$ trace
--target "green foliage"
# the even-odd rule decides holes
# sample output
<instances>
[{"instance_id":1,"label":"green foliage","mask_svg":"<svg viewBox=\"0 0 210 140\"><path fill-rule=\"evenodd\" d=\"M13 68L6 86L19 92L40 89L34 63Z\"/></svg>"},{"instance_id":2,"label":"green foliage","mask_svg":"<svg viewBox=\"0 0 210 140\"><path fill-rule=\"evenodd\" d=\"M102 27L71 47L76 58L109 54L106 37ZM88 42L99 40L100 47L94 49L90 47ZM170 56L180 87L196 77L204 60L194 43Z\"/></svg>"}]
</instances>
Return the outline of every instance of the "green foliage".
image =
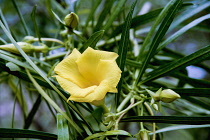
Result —
<instances>
[{"instance_id":1,"label":"green foliage","mask_svg":"<svg viewBox=\"0 0 210 140\"><path fill-rule=\"evenodd\" d=\"M210 56L209 24L210 16L209 12L210 2L206 0L197 0L189 1L183 0L157 1L95 0L88 1L82 0L73 1L39 0L27 2L22 0L10 1L3 0L0 7L0 45L7 45L12 43L18 50L19 54L0 49L0 106L1 110L0 127L0 138L55 139L65 140L70 139L76 140L81 139L139 139L143 131L154 140L168 138L172 140L179 139L170 135L180 135L180 140L191 138L202 140L208 139L209 132L203 128L210 128L210 103L209 99L210 95L210 64L209 60ZM76 48L82 53L87 47L118 53L117 63L122 72L122 76L118 85L118 93L114 94L110 93L106 94L104 105L96 106L86 103L67 101L71 93L64 91L54 77L54 67ZM162 88L173 90L182 97L171 103L158 102L153 99L155 93L162 92ZM79 16L79 25L74 29L68 29L63 22L65 16L72 11ZM26 42L35 46L41 46L39 51L31 50L31 53L26 53L16 42ZM189 74L195 70L188 70L192 67L198 68L205 73L201 78L193 77ZM202 73L196 71L196 74Z\"/></svg>"}]
</instances>

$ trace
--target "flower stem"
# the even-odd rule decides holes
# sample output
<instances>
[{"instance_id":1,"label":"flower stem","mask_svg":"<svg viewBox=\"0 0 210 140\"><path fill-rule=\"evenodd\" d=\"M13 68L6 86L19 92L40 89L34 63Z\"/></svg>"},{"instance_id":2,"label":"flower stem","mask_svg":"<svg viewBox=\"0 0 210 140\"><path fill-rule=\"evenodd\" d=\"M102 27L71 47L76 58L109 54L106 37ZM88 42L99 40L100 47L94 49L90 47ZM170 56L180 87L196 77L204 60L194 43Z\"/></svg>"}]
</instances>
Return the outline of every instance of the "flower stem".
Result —
<instances>
[{"instance_id":1,"label":"flower stem","mask_svg":"<svg viewBox=\"0 0 210 140\"><path fill-rule=\"evenodd\" d=\"M140 116L143 116L143 109L144 111L143 105L141 105L141 109ZM140 126L141 130L144 130L143 122L140 122Z\"/></svg>"},{"instance_id":2,"label":"flower stem","mask_svg":"<svg viewBox=\"0 0 210 140\"><path fill-rule=\"evenodd\" d=\"M53 38L41 38L42 41L46 41L60 43L58 44L64 45L64 42L61 41L57 39ZM33 41L38 41L38 38L33 38Z\"/></svg>"},{"instance_id":3,"label":"flower stem","mask_svg":"<svg viewBox=\"0 0 210 140\"><path fill-rule=\"evenodd\" d=\"M104 104L100 106L103 108L103 112L104 114L109 113L110 113L110 112L106 105Z\"/></svg>"},{"instance_id":4,"label":"flower stem","mask_svg":"<svg viewBox=\"0 0 210 140\"><path fill-rule=\"evenodd\" d=\"M118 111L119 113L130 99L132 94L131 91L121 103L117 109L117 113Z\"/></svg>"},{"instance_id":5,"label":"flower stem","mask_svg":"<svg viewBox=\"0 0 210 140\"><path fill-rule=\"evenodd\" d=\"M139 101L134 104L133 105L128 107L122 111L116 114L116 116L118 116L126 112L136 106L142 103L143 101L144 100L140 101Z\"/></svg>"},{"instance_id":6,"label":"flower stem","mask_svg":"<svg viewBox=\"0 0 210 140\"><path fill-rule=\"evenodd\" d=\"M153 136L152 140L155 140L156 138L156 125L157 124L153 123ZM154 116L154 114L150 106L145 102L144 103L144 104L151 115Z\"/></svg>"},{"instance_id":7,"label":"flower stem","mask_svg":"<svg viewBox=\"0 0 210 140\"><path fill-rule=\"evenodd\" d=\"M80 35L74 31L71 32L76 35L78 37L83 41L88 41Z\"/></svg>"},{"instance_id":8,"label":"flower stem","mask_svg":"<svg viewBox=\"0 0 210 140\"><path fill-rule=\"evenodd\" d=\"M118 125L123 116L127 113L125 111L124 114L123 112L117 120L115 125L115 129L113 130L118 130ZM134 104L135 100L134 98L131 98L131 102L129 106L128 107L132 106Z\"/></svg>"}]
</instances>

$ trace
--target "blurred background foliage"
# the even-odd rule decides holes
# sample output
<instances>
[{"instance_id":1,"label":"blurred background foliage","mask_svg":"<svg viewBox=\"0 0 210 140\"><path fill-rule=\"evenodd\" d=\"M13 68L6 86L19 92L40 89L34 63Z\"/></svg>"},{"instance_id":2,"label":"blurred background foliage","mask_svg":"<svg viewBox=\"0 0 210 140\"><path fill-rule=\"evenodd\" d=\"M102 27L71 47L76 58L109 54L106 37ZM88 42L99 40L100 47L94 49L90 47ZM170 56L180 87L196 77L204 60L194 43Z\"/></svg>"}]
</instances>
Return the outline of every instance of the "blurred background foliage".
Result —
<instances>
[{"instance_id":1,"label":"blurred background foliage","mask_svg":"<svg viewBox=\"0 0 210 140\"><path fill-rule=\"evenodd\" d=\"M99 49L117 52L120 41L120 34L122 30L122 25L125 21L127 15L134 0L130 0L126 1L121 8L119 13L109 27L107 24L111 16L117 8L118 0L24 0L0 0L1 16L1 21L4 17L13 36L17 42L22 40L27 36L39 37L35 30L38 30L41 37L50 38L55 38L63 41L65 45L58 49L50 51L46 54L31 54L35 62L44 72L49 74L49 77L54 74L51 68L58 62L63 59L64 55L62 55L57 59L46 60L46 66L35 59L37 58L41 60L46 56L50 56L57 53L67 52L73 48L82 48L84 41L74 35L67 36L60 33L66 29L61 25L52 12L56 13L61 20L72 11L78 15L80 20L77 29L78 33L86 39L90 38L94 33L100 30L105 30L103 36L95 47ZM0 128L16 128L21 129L23 128L57 134L56 112L50 104L42 98L30 82L26 81L14 74L9 74L5 69L1 68L0 71ZM165 50L159 52L151 62L149 68L146 73L160 66L166 65L170 62L191 54L210 44L210 19L207 19L195 26L172 42L167 45ZM154 89L162 87L166 88L205 88L209 89L210 71L210 63L209 57L202 62L202 66L198 64L189 66L179 71L179 73L174 73L146 83L143 87ZM158 9L164 8L170 0L138 0L133 13L133 18L150 13L148 17L142 18L143 20L131 25L130 36L130 41L128 46L127 59L135 61L137 57L138 51L155 20L159 13ZM210 106L209 93L203 93L204 97L199 97L197 90L196 96L182 96L185 97L170 104L162 103L162 111L154 115L202 116L208 116L210 113L209 108ZM189 23L201 17L210 13L210 2L206 0L184 0L183 3L163 40L165 40L171 36L177 31ZM162 133L156 139L175 140L206 140L210 139L210 127L198 128L192 125L192 129L181 129ZM125 84L131 84L134 76L135 67L133 67L134 63L129 64L127 60L124 75ZM120 129L126 130L132 134L138 133L140 125L136 122L125 122L120 124ZM56 103L64 110L66 110L66 105L59 95L47 88L44 89ZM0 28L0 45L7 43L11 43L4 31ZM33 107L37 107L31 123L27 127L27 118ZM92 121L88 112L78 104L74 105L81 110L88 122ZM176 125L157 123L158 129ZM36 4L35 17L38 29L35 28L33 17L33 10ZM106 99L109 106L113 99L113 95L108 95ZM44 42L47 46L52 47L57 46L53 42ZM127 117L137 115L135 111L129 111ZM15 58L26 63L22 56L18 55ZM126 95L128 86L123 86L123 93ZM179 23L180 19L188 15L189 17ZM101 14L103 12L108 14L102 18ZM151 123L146 123L148 128L151 128ZM158 10L151 15L150 11ZM72 118L77 118L74 112ZM191 16L191 11L196 12ZM17 15L19 10L21 16ZM20 17L24 19L24 24ZM68 111L71 115L72 110ZM101 21L106 23L102 25ZM186 76L180 75L180 72ZM178 93L182 93L181 89L179 91ZM197 8L197 12L193 10ZM144 115L148 115L147 111ZM38 77L38 74L33 75ZM86 107L91 107L85 104Z\"/></svg>"}]
</instances>

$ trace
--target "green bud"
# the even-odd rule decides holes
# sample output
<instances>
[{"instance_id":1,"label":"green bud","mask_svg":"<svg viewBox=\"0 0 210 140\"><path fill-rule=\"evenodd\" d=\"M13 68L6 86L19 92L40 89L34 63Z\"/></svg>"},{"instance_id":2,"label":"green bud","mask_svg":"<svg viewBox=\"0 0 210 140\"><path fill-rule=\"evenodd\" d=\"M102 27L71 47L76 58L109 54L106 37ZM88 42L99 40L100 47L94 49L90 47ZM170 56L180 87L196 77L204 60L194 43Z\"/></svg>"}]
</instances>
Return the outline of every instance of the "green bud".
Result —
<instances>
[{"instance_id":1,"label":"green bud","mask_svg":"<svg viewBox=\"0 0 210 140\"><path fill-rule=\"evenodd\" d=\"M180 98L180 95L173 91L174 90L168 89L166 89L162 91L160 95L160 100L166 103L170 103L179 98Z\"/></svg>"},{"instance_id":2,"label":"green bud","mask_svg":"<svg viewBox=\"0 0 210 140\"><path fill-rule=\"evenodd\" d=\"M32 36L25 36L23 40L24 42L29 43L33 43L34 41L34 37Z\"/></svg>"},{"instance_id":3,"label":"green bud","mask_svg":"<svg viewBox=\"0 0 210 140\"><path fill-rule=\"evenodd\" d=\"M156 104L152 104L153 109L156 111L158 111L158 105Z\"/></svg>"},{"instance_id":4,"label":"green bud","mask_svg":"<svg viewBox=\"0 0 210 140\"><path fill-rule=\"evenodd\" d=\"M15 48L14 44L7 44L5 45L0 45L0 49L10 52L17 54L20 54L16 47ZM24 42L17 42L17 43L23 50L23 51L27 53L30 52L30 51L32 47L32 45L28 43Z\"/></svg>"},{"instance_id":5,"label":"green bud","mask_svg":"<svg viewBox=\"0 0 210 140\"><path fill-rule=\"evenodd\" d=\"M154 94L153 98L156 102L160 101L160 95L162 91L162 88L161 88Z\"/></svg>"},{"instance_id":6,"label":"green bud","mask_svg":"<svg viewBox=\"0 0 210 140\"><path fill-rule=\"evenodd\" d=\"M144 129L145 130L141 130L139 133L139 136L140 140L150 140L150 138L148 132L150 131L148 131Z\"/></svg>"},{"instance_id":7,"label":"green bud","mask_svg":"<svg viewBox=\"0 0 210 140\"><path fill-rule=\"evenodd\" d=\"M17 43L20 47L25 53L41 52L45 52L44 53L48 51L49 49L46 45L42 44L42 46L35 46L31 44L24 42L17 42ZM14 44L8 44L4 45L0 45L0 49L13 53L17 54L21 54L20 53L16 47L15 48Z\"/></svg>"},{"instance_id":8,"label":"green bud","mask_svg":"<svg viewBox=\"0 0 210 140\"><path fill-rule=\"evenodd\" d=\"M76 28L79 22L79 17L74 13L72 12L66 16L64 20L65 24L68 28L72 28L70 29Z\"/></svg>"}]
</instances>

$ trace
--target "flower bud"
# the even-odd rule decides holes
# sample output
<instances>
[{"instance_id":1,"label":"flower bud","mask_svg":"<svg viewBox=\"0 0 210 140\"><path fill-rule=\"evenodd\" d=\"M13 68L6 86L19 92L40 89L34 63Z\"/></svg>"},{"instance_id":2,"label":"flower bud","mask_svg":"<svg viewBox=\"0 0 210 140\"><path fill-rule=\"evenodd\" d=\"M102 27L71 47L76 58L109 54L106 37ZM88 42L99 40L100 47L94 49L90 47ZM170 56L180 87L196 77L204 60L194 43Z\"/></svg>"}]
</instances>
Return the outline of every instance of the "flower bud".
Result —
<instances>
[{"instance_id":1,"label":"flower bud","mask_svg":"<svg viewBox=\"0 0 210 140\"><path fill-rule=\"evenodd\" d=\"M162 91L162 88L161 88L154 94L153 98L156 102L160 101L160 95Z\"/></svg>"},{"instance_id":2,"label":"flower bud","mask_svg":"<svg viewBox=\"0 0 210 140\"><path fill-rule=\"evenodd\" d=\"M33 43L34 41L34 37L32 36L25 36L23 40L24 42L29 43Z\"/></svg>"},{"instance_id":3,"label":"flower bud","mask_svg":"<svg viewBox=\"0 0 210 140\"><path fill-rule=\"evenodd\" d=\"M17 42L17 43L24 52L29 54L30 53L36 52L40 52L47 53L45 52L49 51L49 49L46 45L42 44L41 46L35 46L31 44L24 42ZM0 45L0 49L13 53L17 54L21 54L20 53L16 47L15 48L14 44L8 44L4 45Z\"/></svg>"},{"instance_id":4,"label":"flower bud","mask_svg":"<svg viewBox=\"0 0 210 140\"><path fill-rule=\"evenodd\" d=\"M15 48L14 44L5 44L7 45L2 45L1 44L0 49L10 52L17 54L20 54L16 47ZM22 50L27 53L30 52L30 51L33 46L31 44L24 42L17 42L17 44L22 48L20 49L24 49Z\"/></svg>"},{"instance_id":5,"label":"flower bud","mask_svg":"<svg viewBox=\"0 0 210 140\"><path fill-rule=\"evenodd\" d=\"M76 28L79 22L79 17L74 13L72 12L66 16L64 20L65 24L68 28L72 28L70 29Z\"/></svg>"},{"instance_id":6,"label":"flower bud","mask_svg":"<svg viewBox=\"0 0 210 140\"><path fill-rule=\"evenodd\" d=\"M147 130L141 130L139 133L140 140L150 140L150 138Z\"/></svg>"},{"instance_id":7,"label":"flower bud","mask_svg":"<svg viewBox=\"0 0 210 140\"><path fill-rule=\"evenodd\" d=\"M158 109L158 105L156 104L152 104L153 109L156 111L160 110Z\"/></svg>"},{"instance_id":8,"label":"flower bud","mask_svg":"<svg viewBox=\"0 0 210 140\"><path fill-rule=\"evenodd\" d=\"M160 100L166 103L170 103L177 99L177 98L181 98L179 97L181 96L172 90L170 89L167 89L163 90L160 94Z\"/></svg>"}]
</instances>

